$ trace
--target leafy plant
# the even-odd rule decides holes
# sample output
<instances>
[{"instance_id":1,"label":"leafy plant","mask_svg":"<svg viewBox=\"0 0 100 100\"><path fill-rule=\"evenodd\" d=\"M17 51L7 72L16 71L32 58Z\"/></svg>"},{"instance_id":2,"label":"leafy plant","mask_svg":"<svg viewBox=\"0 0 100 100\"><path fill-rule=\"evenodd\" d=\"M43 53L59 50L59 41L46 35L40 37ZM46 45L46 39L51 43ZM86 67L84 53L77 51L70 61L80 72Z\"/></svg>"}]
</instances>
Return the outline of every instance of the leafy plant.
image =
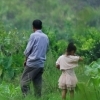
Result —
<instances>
[{"instance_id":1,"label":"leafy plant","mask_svg":"<svg viewBox=\"0 0 100 100\"><path fill-rule=\"evenodd\" d=\"M98 61L94 61L89 65L87 66L86 64L85 69L85 73L89 78L88 84L91 85L93 85L97 87L100 87L100 59L96 60Z\"/></svg>"}]
</instances>

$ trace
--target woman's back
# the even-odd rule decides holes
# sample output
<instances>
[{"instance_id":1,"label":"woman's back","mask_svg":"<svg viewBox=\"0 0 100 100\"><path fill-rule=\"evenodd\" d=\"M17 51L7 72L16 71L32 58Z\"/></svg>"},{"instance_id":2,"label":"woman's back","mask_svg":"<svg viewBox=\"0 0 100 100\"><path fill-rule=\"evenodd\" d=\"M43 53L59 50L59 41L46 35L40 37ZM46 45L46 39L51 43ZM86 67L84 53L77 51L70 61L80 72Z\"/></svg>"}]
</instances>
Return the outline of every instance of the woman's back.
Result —
<instances>
[{"instance_id":1,"label":"woman's back","mask_svg":"<svg viewBox=\"0 0 100 100\"><path fill-rule=\"evenodd\" d=\"M78 64L79 56L69 55L65 55L67 54L60 56L56 62L57 65L60 65L60 70L72 69L73 68L77 66Z\"/></svg>"}]
</instances>

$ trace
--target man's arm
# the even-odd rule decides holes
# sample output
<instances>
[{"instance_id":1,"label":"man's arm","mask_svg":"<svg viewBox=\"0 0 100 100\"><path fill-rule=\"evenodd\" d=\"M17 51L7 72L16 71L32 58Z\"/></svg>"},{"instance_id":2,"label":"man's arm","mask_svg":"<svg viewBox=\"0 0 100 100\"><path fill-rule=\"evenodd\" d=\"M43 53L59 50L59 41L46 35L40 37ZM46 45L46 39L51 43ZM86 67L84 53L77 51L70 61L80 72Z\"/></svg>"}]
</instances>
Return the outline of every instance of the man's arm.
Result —
<instances>
[{"instance_id":1,"label":"man's arm","mask_svg":"<svg viewBox=\"0 0 100 100\"><path fill-rule=\"evenodd\" d=\"M31 52L33 46L35 42L34 36L33 38L31 35L27 45L25 50L24 53L25 57L24 66L26 66L26 63L27 59Z\"/></svg>"},{"instance_id":2,"label":"man's arm","mask_svg":"<svg viewBox=\"0 0 100 100\"><path fill-rule=\"evenodd\" d=\"M24 52L24 55L27 57L30 55L32 48L35 42L35 38L31 35L29 39L28 43Z\"/></svg>"}]
</instances>

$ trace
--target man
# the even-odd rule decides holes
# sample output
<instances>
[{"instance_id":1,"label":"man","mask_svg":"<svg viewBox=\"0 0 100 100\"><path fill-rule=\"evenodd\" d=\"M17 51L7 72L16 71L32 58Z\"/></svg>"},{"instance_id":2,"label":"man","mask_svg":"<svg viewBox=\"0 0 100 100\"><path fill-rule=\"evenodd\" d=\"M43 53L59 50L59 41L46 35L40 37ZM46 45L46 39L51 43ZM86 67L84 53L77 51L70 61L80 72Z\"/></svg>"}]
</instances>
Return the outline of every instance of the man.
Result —
<instances>
[{"instance_id":1,"label":"man","mask_svg":"<svg viewBox=\"0 0 100 100\"><path fill-rule=\"evenodd\" d=\"M32 24L33 24L33 27L34 33L31 34L30 37L29 41L25 50L24 53L26 57L26 60L24 64L25 66L22 76L21 81L21 89L24 95L24 96L28 94L26 93L29 93L30 87L30 85L29 87L31 81L33 82L34 88L34 92L35 96L41 97L39 96L41 96L42 80L42 75L43 71L44 63L46 59L46 53L48 49L49 41L47 35L44 34L41 29L42 29L42 22L39 20L34 20Z\"/></svg>"}]
</instances>

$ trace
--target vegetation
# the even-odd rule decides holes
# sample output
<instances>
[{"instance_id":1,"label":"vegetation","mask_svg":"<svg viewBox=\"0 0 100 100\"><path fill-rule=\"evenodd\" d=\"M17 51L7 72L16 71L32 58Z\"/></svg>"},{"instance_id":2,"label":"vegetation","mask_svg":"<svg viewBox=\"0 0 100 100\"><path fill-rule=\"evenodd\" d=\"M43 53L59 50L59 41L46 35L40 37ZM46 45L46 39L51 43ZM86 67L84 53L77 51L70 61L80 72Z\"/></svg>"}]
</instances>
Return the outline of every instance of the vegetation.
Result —
<instances>
[{"instance_id":1,"label":"vegetation","mask_svg":"<svg viewBox=\"0 0 100 100\"><path fill-rule=\"evenodd\" d=\"M0 4L0 10L1 8L0 15L0 69L0 96L1 100L24 100L22 99L29 100L37 99L32 96L34 95L30 95L25 98L22 96L19 84L20 79L23 69L23 65L24 57L23 52L24 50L29 37L32 30L31 24L33 20L34 19L38 18L42 20L44 25L43 30L48 36L50 41L50 49L47 55L47 60L45 64L45 70L43 76L43 85L42 96L41 100L61 100L60 94L60 90L58 88L58 79L61 73L60 71L55 68L55 62L58 56L65 52L67 44L71 41L75 42L75 43L77 47L77 54L81 56L84 56L84 62L79 64L79 67L75 69L79 82L77 85L75 92L75 100L99 100L100 96L100 42L100 38L99 40L100 34L100 19L100 6L99 8L100 1L98 0L63 0L45 0L47 1L41 0L23 0L25 1L15 0L12 1L8 0L2 0ZM33 92L35 91L31 90L33 94ZM69 95L67 98L69 99Z\"/></svg>"}]
</instances>

